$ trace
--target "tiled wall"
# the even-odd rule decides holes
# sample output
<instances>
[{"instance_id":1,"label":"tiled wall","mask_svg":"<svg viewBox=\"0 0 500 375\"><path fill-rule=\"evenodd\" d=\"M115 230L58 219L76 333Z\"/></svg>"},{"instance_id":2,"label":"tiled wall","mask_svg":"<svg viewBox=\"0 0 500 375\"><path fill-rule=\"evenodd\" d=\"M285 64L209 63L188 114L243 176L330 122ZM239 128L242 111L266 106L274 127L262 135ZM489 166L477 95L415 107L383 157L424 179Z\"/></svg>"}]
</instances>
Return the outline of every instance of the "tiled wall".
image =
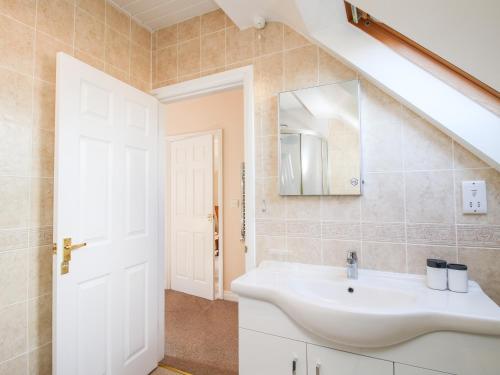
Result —
<instances>
[{"instance_id":1,"label":"tiled wall","mask_svg":"<svg viewBox=\"0 0 500 375\"><path fill-rule=\"evenodd\" d=\"M51 267L53 172L55 76L55 59L57 51L64 51L141 89L149 90L151 83L151 33L102 0L0 0L0 261L0 374L51 374Z\"/></svg>"},{"instance_id":2,"label":"tiled wall","mask_svg":"<svg viewBox=\"0 0 500 375\"><path fill-rule=\"evenodd\" d=\"M263 31L249 29L241 31L219 10L158 31L153 34L153 86L158 87L248 64L254 64L255 72L257 180L257 260L273 259L343 266L348 250L358 250L362 267L401 272L424 273L426 257L442 257L451 262L463 262L469 264L471 275L500 304L500 174L486 165L438 130L366 81L355 72L289 28L279 23L269 23ZM279 197L277 189L277 109L276 94L281 91L356 78L362 79L362 124L364 184L362 197ZM481 179L487 182L489 214L470 217L461 213L461 180Z\"/></svg>"}]
</instances>

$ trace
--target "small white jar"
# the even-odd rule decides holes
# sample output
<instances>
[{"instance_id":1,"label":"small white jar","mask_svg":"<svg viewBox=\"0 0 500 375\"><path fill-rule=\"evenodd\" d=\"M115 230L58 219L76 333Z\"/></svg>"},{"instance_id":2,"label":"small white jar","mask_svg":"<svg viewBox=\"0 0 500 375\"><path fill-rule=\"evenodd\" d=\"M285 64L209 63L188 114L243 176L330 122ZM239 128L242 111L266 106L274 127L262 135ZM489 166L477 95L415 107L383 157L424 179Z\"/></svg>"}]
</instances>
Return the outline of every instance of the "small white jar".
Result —
<instances>
[{"instance_id":1,"label":"small white jar","mask_svg":"<svg viewBox=\"0 0 500 375\"><path fill-rule=\"evenodd\" d=\"M467 266L462 264L448 264L447 268L448 276L448 289L454 292L467 293L468 291L468 275Z\"/></svg>"},{"instance_id":2,"label":"small white jar","mask_svg":"<svg viewBox=\"0 0 500 375\"><path fill-rule=\"evenodd\" d=\"M448 286L447 277L447 262L443 260L437 259L427 259L427 286L432 289L441 290L446 290Z\"/></svg>"}]
</instances>

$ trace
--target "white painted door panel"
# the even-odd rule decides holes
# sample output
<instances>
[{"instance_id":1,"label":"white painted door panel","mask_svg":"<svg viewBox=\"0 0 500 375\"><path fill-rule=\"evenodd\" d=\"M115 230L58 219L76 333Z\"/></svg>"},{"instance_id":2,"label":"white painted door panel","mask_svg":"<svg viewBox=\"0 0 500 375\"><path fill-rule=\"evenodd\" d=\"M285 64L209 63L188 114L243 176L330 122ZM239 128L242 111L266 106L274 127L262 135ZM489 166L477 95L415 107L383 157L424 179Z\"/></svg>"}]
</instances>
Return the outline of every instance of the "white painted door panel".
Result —
<instances>
[{"instance_id":1,"label":"white painted door panel","mask_svg":"<svg viewBox=\"0 0 500 375\"><path fill-rule=\"evenodd\" d=\"M265 334L241 328L239 330L239 375L307 375L306 343ZM333 371L328 374L334 374Z\"/></svg>"},{"instance_id":2,"label":"white painted door panel","mask_svg":"<svg viewBox=\"0 0 500 375\"><path fill-rule=\"evenodd\" d=\"M319 375L328 375L332 374L339 375L393 375L393 363L391 362L354 354L314 345L308 344L307 347L308 369L308 374Z\"/></svg>"},{"instance_id":3,"label":"white painted door panel","mask_svg":"<svg viewBox=\"0 0 500 375\"><path fill-rule=\"evenodd\" d=\"M56 116L56 151L54 197L54 238L58 246L57 254L54 258L53 355L54 373L58 375L129 375L145 375L156 367L158 324L157 260L158 232L157 149L157 100L61 52L57 58ZM74 243L86 242L87 246L72 252L68 274L61 274L62 244L65 237L71 237Z\"/></svg>"},{"instance_id":4,"label":"white painted door panel","mask_svg":"<svg viewBox=\"0 0 500 375\"><path fill-rule=\"evenodd\" d=\"M212 300L214 299L213 280L214 235L213 222L213 141L211 133L178 140L171 142L171 216L172 228L171 232L172 252L171 289Z\"/></svg>"}]
</instances>

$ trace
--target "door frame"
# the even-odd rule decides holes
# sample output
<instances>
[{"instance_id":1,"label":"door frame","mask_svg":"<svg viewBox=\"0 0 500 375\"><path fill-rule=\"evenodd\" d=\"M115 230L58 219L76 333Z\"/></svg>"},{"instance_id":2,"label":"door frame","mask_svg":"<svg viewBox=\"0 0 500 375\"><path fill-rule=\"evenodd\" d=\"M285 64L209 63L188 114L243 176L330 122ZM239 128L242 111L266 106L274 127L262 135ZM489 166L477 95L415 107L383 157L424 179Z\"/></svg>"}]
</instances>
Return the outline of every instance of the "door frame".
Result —
<instances>
[{"instance_id":1,"label":"door frame","mask_svg":"<svg viewBox=\"0 0 500 375\"><path fill-rule=\"evenodd\" d=\"M255 234L255 136L254 111L254 72L253 65L246 66L159 88L152 90L151 94L160 102L158 114L159 125L158 136L159 147L158 152L159 201L160 205L159 209L158 284L159 301L158 310L158 332L164 332L165 325L164 292L167 266L165 257L166 241L166 220L165 210L166 188L166 169L167 153L165 140L166 136L166 128L161 124L167 124L168 114L163 104L223 91L239 87L243 87L244 101L244 153L246 182L251 181L245 185L245 211L246 233L245 245L246 249L245 258L245 271L247 272L256 267ZM161 333L158 337L158 360L163 359L165 340Z\"/></svg>"},{"instance_id":2,"label":"door frame","mask_svg":"<svg viewBox=\"0 0 500 375\"><path fill-rule=\"evenodd\" d=\"M217 197L219 209L219 220L218 224L219 228L219 245L218 268L218 290L214 290L214 299L223 299L224 295L223 284L223 266L224 248L223 244L224 238L224 215L223 192L223 175L224 171L223 166L223 133L222 129L215 129L206 131L180 134L166 137L166 142L165 142L167 163L166 168L166 182L165 195L167 199L164 201L168 204L171 200L170 189L171 176L170 162L170 152L172 143L177 141L209 134L213 136L212 140L218 139L219 155L219 159L217 164L217 168L219 172L217 180L218 192ZM172 212L166 208L166 223L165 230L166 234L165 259L165 289L170 289L172 270L171 272L172 240L170 230L170 224L172 221Z\"/></svg>"}]
</instances>

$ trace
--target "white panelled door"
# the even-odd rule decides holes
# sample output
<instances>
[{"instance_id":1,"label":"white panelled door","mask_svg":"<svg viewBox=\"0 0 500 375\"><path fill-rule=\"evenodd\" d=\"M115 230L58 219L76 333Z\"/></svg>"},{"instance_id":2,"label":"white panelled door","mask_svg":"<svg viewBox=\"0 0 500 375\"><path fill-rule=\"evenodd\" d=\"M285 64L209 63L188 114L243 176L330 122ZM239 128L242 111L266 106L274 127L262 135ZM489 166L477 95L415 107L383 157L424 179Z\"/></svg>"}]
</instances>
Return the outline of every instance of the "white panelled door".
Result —
<instances>
[{"instance_id":1,"label":"white panelled door","mask_svg":"<svg viewBox=\"0 0 500 375\"><path fill-rule=\"evenodd\" d=\"M213 137L210 133L177 140L171 143L170 163L171 205L171 287L175 290L212 300L214 299L214 262L213 191Z\"/></svg>"},{"instance_id":2,"label":"white panelled door","mask_svg":"<svg viewBox=\"0 0 500 375\"><path fill-rule=\"evenodd\" d=\"M60 52L57 58L56 112L56 153L54 199L54 239L57 244L57 254L54 258L53 275L54 287L53 322L53 368L56 375L146 375L157 366L158 329L158 274L157 270L158 234L158 208L157 157L158 103L156 99L89 66ZM86 242L86 246L66 252L66 262L62 241L71 237L74 246Z\"/></svg>"}]
</instances>

